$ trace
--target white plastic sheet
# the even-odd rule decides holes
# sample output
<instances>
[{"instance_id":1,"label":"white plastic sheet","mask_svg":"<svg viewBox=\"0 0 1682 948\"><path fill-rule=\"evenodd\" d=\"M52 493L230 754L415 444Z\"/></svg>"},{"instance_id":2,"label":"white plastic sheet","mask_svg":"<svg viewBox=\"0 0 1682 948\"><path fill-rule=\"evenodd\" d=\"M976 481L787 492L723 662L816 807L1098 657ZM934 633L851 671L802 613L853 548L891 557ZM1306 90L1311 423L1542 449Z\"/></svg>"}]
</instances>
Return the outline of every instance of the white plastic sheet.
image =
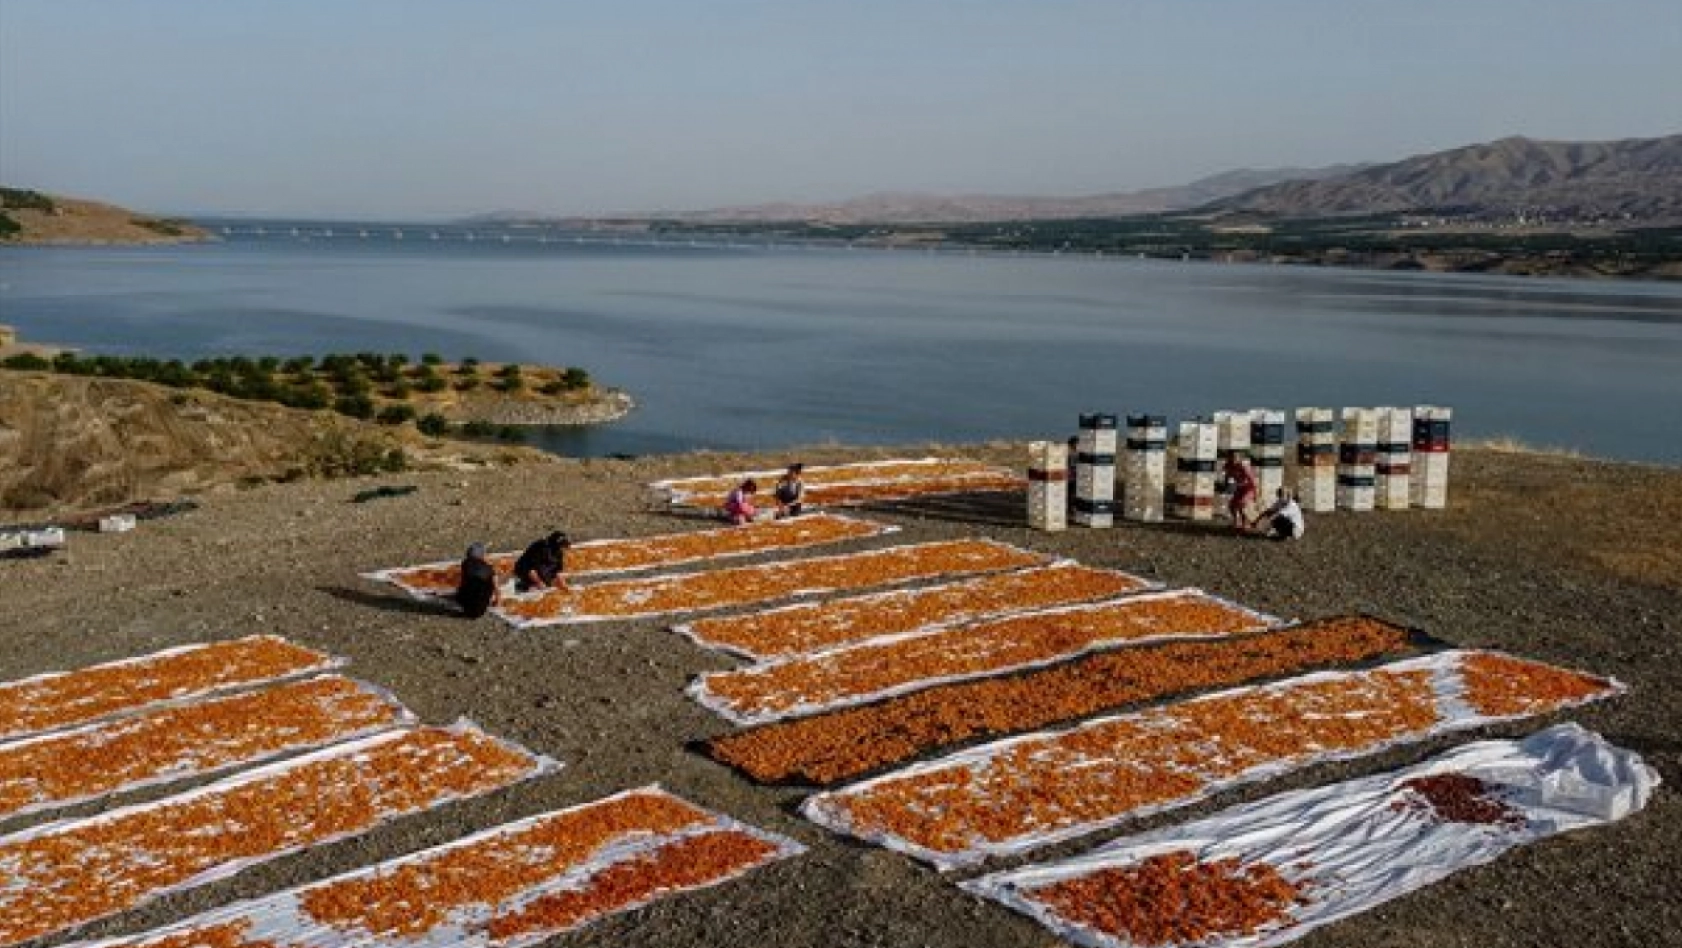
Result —
<instances>
[{"instance_id":1,"label":"white plastic sheet","mask_svg":"<svg viewBox=\"0 0 1682 948\"><path fill-rule=\"evenodd\" d=\"M1174 640L1215 638L1277 626L1282 620L1196 589L1182 589L1127 596L1107 600L982 618L967 623L929 627L779 659L739 669L701 674L685 688L693 700L736 725L749 726L849 707L932 687L1046 666L1109 647L1145 645ZM991 633L1003 622L1014 628L1037 617L1063 617L1125 612L1178 602L1215 605L1252 620L1254 625L1231 633L1201 629L1176 630L1119 640L1101 638L1027 662L998 660L960 673L915 677L912 672L883 687L865 689L855 683L884 668L895 645L912 640L948 651L958 661L973 665L992 652L1007 651L1014 641ZM799 676L810 680L817 673L836 683L835 690L788 695L786 706L775 708L757 706L720 693L720 682L777 676L789 669L811 673Z\"/></svg>"},{"instance_id":2,"label":"white plastic sheet","mask_svg":"<svg viewBox=\"0 0 1682 948\"><path fill-rule=\"evenodd\" d=\"M360 822L341 820L330 804L313 813L287 814L281 841L262 851L234 852L211 861L199 856L183 862L191 874L176 874L163 881L135 879L173 861L171 850L207 839L228 839L243 844L263 839L243 823L252 811L226 803L269 791L264 782L284 783L295 772L327 768L349 771L356 786L344 788L347 806L379 801L382 776L401 785L418 776L375 773L369 760L389 745L411 764L421 757L408 742L418 729L387 732L253 769L173 797L124 807L83 819L67 819L42 824L0 838L0 867L6 872L0 890L0 944L13 944L21 930L26 938L72 929L104 916L136 907L163 896L229 877L245 868L308 848L354 836L399 817L430 810L466 796L475 796L558 769L559 763L484 733L466 719L442 731L467 741L495 745L524 761L521 772L462 794L440 788L420 805L378 806ZM32 854L43 837L50 840L50 855ZM207 811L208 823L188 820L196 809ZM445 759L438 766L459 768L460 761ZM54 907L50 916L41 914L48 898ZM424 772L417 777L423 789L431 785ZM142 844L147 837L156 842L152 850ZM322 835L310 835L317 824L323 827Z\"/></svg>"},{"instance_id":3,"label":"white plastic sheet","mask_svg":"<svg viewBox=\"0 0 1682 948\"><path fill-rule=\"evenodd\" d=\"M972 866L990 857L1015 855L1102 829L1129 819L1183 806L1225 789L1325 762L1362 757L1438 735L1569 707L1621 693L1625 687L1614 680L1582 678L1597 684L1580 697L1541 700L1520 713L1482 713L1470 703L1463 664L1490 658L1568 675L1572 673L1490 652L1450 651L1355 672L1321 672L1262 686L1248 686L1128 714L1098 718L1066 730L1037 732L983 745L807 799L800 809L813 822L922 859L944 870ZM1417 724L1395 704L1421 674L1429 679L1422 720ZM1231 721L1243 721L1250 735L1221 731ZM1353 742L1339 736L1353 728L1362 736Z\"/></svg>"},{"instance_id":4,"label":"white plastic sheet","mask_svg":"<svg viewBox=\"0 0 1682 948\"><path fill-rule=\"evenodd\" d=\"M703 884L656 892L649 897L614 907L607 915L627 911L674 893L721 884L770 862L799 855L805 848L793 840L743 824L725 815L699 809L705 820L668 833L626 829L579 860L552 859L545 874L513 897L496 903L464 902L451 909L443 922L416 934L395 937L379 935L357 925L329 925L315 918L304 905L307 894L349 881L416 871L425 877L427 864L449 854L494 844L541 822L610 804L637 793L672 797L656 785L623 792L586 804L536 816L487 830L448 844L409 855L327 880L252 901L237 903L146 934L77 944L70 948L147 948L169 937L219 926L238 926L243 932L240 943L278 948L350 948L369 945L399 945L410 948L520 948L606 916L594 915L566 928L552 928L513 939L493 940L483 929L494 913L512 913L542 897L585 887L602 872L684 840L719 831L743 832L772 846L770 855L758 864L708 879Z\"/></svg>"},{"instance_id":5,"label":"white plastic sheet","mask_svg":"<svg viewBox=\"0 0 1682 948\"><path fill-rule=\"evenodd\" d=\"M568 551L569 568L565 575L569 580L586 577L599 578L620 574L643 573L684 565L809 548L815 546L865 539L896 533L901 527L843 515L815 513L803 517L691 532L640 537L608 538L575 543ZM591 569L587 565L591 552L611 550L616 547L654 544L673 539L690 540L701 537L718 539L721 551L695 555L659 557L637 566ZM360 574L363 578L395 585L416 599L450 596L456 591L454 585L439 585L423 581L425 576L458 567L460 559L384 569ZM732 542L754 535L786 535L788 539L784 544L752 548L732 548ZM856 531L853 535L835 538L804 539L801 535L826 525L843 525ZM520 555L518 550L487 557L506 575ZM512 591L511 581L505 588Z\"/></svg>"},{"instance_id":6,"label":"white plastic sheet","mask_svg":"<svg viewBox=\"0 0 1682 948\"><path fill-rule=\"evenodd\" d=\"M931 456L918 459L890 459L834 465L808 466L803 469L803 478L809 488L815 485L891 484L924 479L943 467L960 466L963 474L976 475L1015 474L1007 469L966 460ZM660 480L650 483L650 488L668 495L674 504L681 504L696 495L726 492L748 478L769 483L782 476L784 468Z\"/></svg>"},{"instance_id":7,"label":"white plastic sheet","mask_svg":"<svg viewBox=\"0 0 1682 948\"><path fill-rule=\"evenodd\" d=\"M936 577L983 573L1048 562L1052 558L1001 542L974 538L887 547L854 553L794 559L760 564L576 585L569 590L546 590L515 597L507 596L491 611L518 628L614 621L630 621L661 616L700 613L854 589L905 584ZM836 566L867 565L891 564L861 581L825 577L822 573ZM943 568L922 567L915 561L920 554L967 547L957 555L958 562ZM520 602L559 600L551 615L521 615ZM691 605L659 604L659 598L687 588L702 590ZM599 599L605 608L588 604L590 599ZM729 594L717 594L720 585L730 590Z\"/></svg>"},{"instance_id":8,"label":"white plastic sheet","mask_svg":"<svg viewBox=\"0 0 1682 948\"><path fill-rule=\"evenodd\" d=\"M1046 565L906 590L898 590L785 606L742 615L675 625L672 630L703 648L714 649L751 662L764 662L825 649L885 640L898 635L919 634L983 619L1160 590L1163 585L1122 571L1087 567L1068 559ZM1028 582L1057 590L1064 574L1077 570L1108 574L1134 588L1087 597L1065 597L1065 601L1025 606L990 609L966 598L971 591L984 595L1002 584ZM749 627L760 621L821 627L826 645L815 648L790 646L759 651L729 641L731 626ZM871 619L919 614L928 608L925 603L955 601L942 607L934 620L886 633L855 631L856 626L870 624Z\"/></svg>"},{"instance_id":9,"label":"white plastic sheet","mask_svg":"<svg viewBox=\"0 0 1682 948\"><path fill-rule=\"evenodd\" d=\"M0 804L0 819L11 819L63 808L91 800L259 764L282 756L362 738L415 724L416 718L389 690L364 682L325 676L301 682L276 683L271 687L230 697L207 697L152 708L128 717L0 744L0 800L35 800L6 811ZM153 726L155 720L172 717L177 710L199 707L212 713L203 726L191 729L192 743L173 759L150 761L146 774L95 792L58 796L40 774L21 772L22 765L11 761L26 755L36 761L68 744L100 749L134 732ZM286 689L303 689L338 681L354 688L356 693L322 697L317 703L324 720L330 720L334 705L344 698L371 697L382 703L388 716L379 721L343 728L323 737L304 739L287 733L285 722L234 719L225 709L246 699ZM231 756L214 754L217 743L242 739L258 728L274 732L273 741L252 752Z\"/></svg>"},{"instance_id":10,"label":"white plastic sheet","mask_svg":"<svg viewBox=\"0 0 1682 948\"><path fill-rule=\"evenodd\" d=\"M36 712L49 709L60 713L60 721L49 726L0 726L0 742L57 731L121 717L139 710L167 707L256 685L295 679L344 666L347 660L309 649L273 635L254 635L235 640L187 644L144 655L77 669L40 674L0 684L0 707L25 706ZM86 700L63 702L45 695L64 684L64 680L79 677L91 679L116 673L138 672L147 679L167 678L177 659L198 656L208 650L258 646L274 643L298 650L299 662L279 674L228 678L191 689L179 689L162 698L138 698L120 706L105 702L103 710L91 708ZM104 697L109 687L102 684L87 693Z\"/></svg>"},{"instance_id":11,"label":"white plastic sheet","mask_svg":"<svg viewBox=\"0 0 1682 948\"><path fill-rule=\"evenodd\" d=\"M1555 834L1613 823L1643 808L1660 782L1658 774L1639 757L1570 722L1543 730L1522 741L1487 741L1465 745L1418 766L1374 777L1279 795L1179 826L1115 841L1079 858L986 876L963 883L963 888L1025 913L1071 943L1094 948L1143 948L1129 938L1063 917L1038 895L1046 887L1106 870L1124 870L1158 854L1190 852L1202 863L1235 858L1243 866L1268 865L1301 889L1307 900L1288 909L1288 920L1245 934L1234 932L1180 945L1202 948L1257 948L1289 942L1318 927L1367 910L1468 867L1490 862L1509 850ZM1475 778L1490 787L1516 818L1495 823L1457 821L1435 817L1421 807L1408 781L1447 773Z\"/></svg>"}]
</instances>

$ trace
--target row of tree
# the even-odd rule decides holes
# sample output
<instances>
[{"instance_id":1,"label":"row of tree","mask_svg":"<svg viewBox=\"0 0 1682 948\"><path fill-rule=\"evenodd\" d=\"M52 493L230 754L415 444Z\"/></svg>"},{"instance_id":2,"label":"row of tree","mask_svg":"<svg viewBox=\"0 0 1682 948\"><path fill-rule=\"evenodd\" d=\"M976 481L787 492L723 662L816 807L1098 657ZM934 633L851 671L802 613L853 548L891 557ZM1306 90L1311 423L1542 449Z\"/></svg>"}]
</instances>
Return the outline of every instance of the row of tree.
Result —
<instances>
[{"instance_id":1,"label":"row of tree","mask_svg":"<svg viewBox=\"0 0 1682 948\"><path fill-rule=\"evenodd\" d=\"M72 375L140 380L182 389L201 388L233 397L312 410L331 409L348 416L394 426L414 421L423 433L439 436L453 431L448 421L438 413L421 414L407 401L416 393L434 394L451 388L465 393L484 385L511 394L527 388L526 375L519 364L506 364L487 379L477 358L465 358L452 367L437 353L424 353L416 363L404 354L362 353L291 357L217 357L193 361L62 352L50 358L26 352L0 360L0 367L19 370L52 371ZM590 388L591 378L582 368L568 367L538 390L552 396ZM458 430L464 436L523 440L523 433L517 427L468 422Z\"/></svg>"}]
</instances>

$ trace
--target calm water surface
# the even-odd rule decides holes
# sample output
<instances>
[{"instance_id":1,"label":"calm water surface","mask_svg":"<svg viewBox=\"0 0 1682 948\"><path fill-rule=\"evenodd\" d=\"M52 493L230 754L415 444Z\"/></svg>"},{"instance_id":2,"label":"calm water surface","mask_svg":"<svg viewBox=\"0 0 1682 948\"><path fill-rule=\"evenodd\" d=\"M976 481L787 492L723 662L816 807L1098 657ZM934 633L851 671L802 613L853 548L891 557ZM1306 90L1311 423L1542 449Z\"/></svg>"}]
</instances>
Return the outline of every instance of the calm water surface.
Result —
<instances>
[{"instance_id":1,"label":"calm water surface","mask_svg":"<svg viewBox=\"0 0 1682 948\"><path fill-rule=\"evenodd\" d=\"M192 358L217 354L291 354L368 350L578 365L638 398L639 410L609 427L551 430L539 443L567 454L654 453L699 448L770 448L827 442L882 444L1066 436L1080 411L1151 411L1181 418L1225 408L1439 403L1456 407L1456 437L1504 436L1616 458L1682 463L1682 284L1547 280L1063 257L1021 257L788 246L654 246L508 231L410 227L396 240L389 224L358 237L358 226L269 227L261 237L245 222L221 244L161 248L0 248L0 319L33 338L105 353Z\"/></svg>"}]
</instances>

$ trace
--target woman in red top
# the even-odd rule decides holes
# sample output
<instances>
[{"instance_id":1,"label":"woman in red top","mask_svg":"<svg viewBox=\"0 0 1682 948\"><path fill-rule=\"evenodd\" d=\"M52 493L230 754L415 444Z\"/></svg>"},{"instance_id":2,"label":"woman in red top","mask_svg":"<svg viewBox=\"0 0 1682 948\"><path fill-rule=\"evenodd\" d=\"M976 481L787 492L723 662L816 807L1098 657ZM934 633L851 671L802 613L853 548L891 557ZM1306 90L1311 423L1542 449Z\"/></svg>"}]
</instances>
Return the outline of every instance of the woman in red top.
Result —
<instances>
[{"instance_id":1,"label":"woman in red top","mask_svg":"<svg viewBox=\"0 0 1682 948\"><path fill-rule=\"evenodd\" d=\"M1232 493L1228 506L1228 510L1235 528L1240 531L1247 531L1251 525L1249 512L1258 495L1258 483L1250 464L1248 455L1242 452L1233 452L1227 459L1223 474Z\"/></svg>"}]
</instances>

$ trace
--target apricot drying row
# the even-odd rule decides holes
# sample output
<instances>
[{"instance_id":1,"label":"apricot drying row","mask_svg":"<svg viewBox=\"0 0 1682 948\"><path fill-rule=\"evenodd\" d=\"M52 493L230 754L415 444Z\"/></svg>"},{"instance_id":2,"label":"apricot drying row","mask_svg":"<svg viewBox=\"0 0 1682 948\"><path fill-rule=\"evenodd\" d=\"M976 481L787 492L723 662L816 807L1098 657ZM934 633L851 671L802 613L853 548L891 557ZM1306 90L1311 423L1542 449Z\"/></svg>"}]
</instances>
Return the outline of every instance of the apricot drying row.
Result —
<instances>
[{"instance_id":1,"label":"apricot drying row","mask_svg":"<svg viewBox=\"0 0 1682 948\"><path fill-rule=\"evenodd\" d=\"M1266 862L1245 865L1233 858L1203 861L1193 852L1181 850L1154 855L1129 866L1104 869L1023 892L1024 896L1039 901L1068 922L1104 933L1140 948L1206 944L1216 939L1240 938L1283 927L1291 921L1291 909L1306 898L1305 892Z\"/></svg>"},{"instance_id":2,"label":"apricot drying row","mask_svg":"<svg viewBox=\"0 0 1682 948\"><path fill-rule=\"evenodd\" d=\"M669 567L713 559L823 545L878 536L891 531L888 525L832 514L813 514L801 517L683 533L647 537L606 539L578 543L567 551L566 562L568 576ZM460 563L456 561L382 571L372 575L418 595L451 595L459 585ZM500 576L510 578L518 553L505 553L488 557Z\"/></svg>"},{"instance_id":3,"label":"apricot drying row","mask_svg":"<svg viewBox=\"0 0 1682 948\"><path fill-rule=\"evenodd\" d=\"M891 585L955 574L988 572L1044 564L1048 557L992 541L968 539L910 545L837 556L817 557L691 573L620 580L548 590L526 597L504 599L497 612L520 625L622 619L751 605L805 594Z\"/></svg>"},{"instance_id":4,"label":"apricot drying row","mask_svg":"<svg viewBox=\"0 0 1682 948\"><path fill-rule=\"evenodd\" d=\"M1089 832L1141 811L1183 805L1220 787L1322 760L1368 754L1390 745L1487 722L1496 716L1476 697L1485 677L1521 676L1555 699L1528 702L1529 714L1614 694L1614 684L1575 672L1504 656L1449 652L1355 673L1322 673L1263 687L1240 689L1123 716L1097 720L1068 731L1009 739L806 800L804 810L813 820L947 866L969 864L993 854L1008 853ZM1465 706L1441 699L1440 686L1465 697Z\"/></svg>"},{"instance_id":5,"label":"apricot drying row","mask_svg":"<svg viewBox=\"0 0 1682 948\"><path fill-rule=\"evenodd\" d=\"M173 701L329 668L338 663L331 656L270 636L253 636L235 640L176 648L146 656L0 684L0 741L46 731L77 726L167 701Z\"/></svg>"},{"instance_id":6,"label":"apricot drying row","mask_svg":"<svg viewBox=\"0 0 1682 948\"><path fill-rule=\"evenodd\" d=\"M898 459L803 467L802 480L808 489L839 484L869 483L956 477L1002 473L1004 469L977 461L958 459L925 458L921 459ZM650 487L678 496L727 492L750 477L768 487L785 472L779 469L741 472L665 480L653 483Z\"/></svg>"},{"instance_id":7,"label":"apricot drying row","mask_svg":"<svg viewBox=\"0 0 1682 948\"><path fill-rule=\"evenodd\" d=\"M7 884L0 887L0 944L8 945L58 932L144 903L175 889L204 882L222 871L367 830L383 822L450 800L482 794L536 774L543 766L535 757L469 727L412 729L369 738L240 775L184 795L0 838L0 865L5 867Z\"/></svg>"},{"instance_id":8,"label":"apricot drying row","mask_svg":"<svg viewBox=\"0 0 1682 948\"><path fill-rule=\"evenodd\" d=\"M297 948L360 944L435 944L507 948L531 942L676 892L720 883L765 863L800 852L798 844L739 825L652 786L510 824L449 844L302 888L223 908L150 934L107 940L84 948Z\"/></svg>"},{"instance_id":9,"label":"apricot drying row","mask_svg":"<svg viewBox=\"0 0 1682 948\"><path fill-rule=\"evenodd\" d=\"M699 701L739 723L755 723L832 708L946 680L992 674L1068 658L1104 645L1161 638L1227 636L1267 627L1274 620L1197 591L1178 591L1012 616L935 630L925 635L858 644L830 651L700 676L690 689Z\"/></svg>"},{"instance_id":10,"label":"apricot drying row","mask_svg":"<svg viewBox=\"0 0 1682 948\"><path fill-rule=\"evenodd\" d=\"M1025 481L1017 475L1001 472L990 472L953 476L873 482L847 483L807 486L804 493L804 503L815 506L853 506L876 502L889 502L945 494L1013 491L1022 489ZM704 509L721 507L726 499L726 492L688 495L675 502L682 506Z\"/></svg>"},{"instance_id":11,"label":"apricot drying row","mask_svg":"<svg viewBox=\"0 0 1682 948\"><path fill-rule=\"evenodd\" d=\"M0 746L0 816L91 798L163 779L179 779L265 759L286 752L329 745L407 721L406 710L386 696L342 677L328 676L237 695L173 706L94 726Z\"/></svg>"},{"instance_id":12,"label":"apricot drying row","mask_svg":"<svg viewBox=\"0 0 1682 948\"><path fill-rule=\"evenodd\" d=\"M1002 736L1088 716L1120 706L1192 691L1231 687L1256 679L1294 674L1320 667L1354 664L1408 649L1409 634L1405 629L1365 617L1340 617L1239 639L1204 642L1177 642L1087 655L1070 663L1013 676L943 685L869 705L796 720L774 723L713 739L708 745L710 755L759 781L829 785L906 761L935 749L975 739Z\"/></svg>"},{"instance_id":13,"label":"apricot drying row","mask_svg":"<svg viewBox=\"0 0 1682 948\"><path fill-rule=\"evenodd\" d=\"M909 632L930 626L952 624L993 616L1121 596L1147 588L1148 582L1130 574L1067 562L924 588L808 603L742 615L700 619L683 630L699 644L762 660Z\"/></svg>"}]
</instances>

